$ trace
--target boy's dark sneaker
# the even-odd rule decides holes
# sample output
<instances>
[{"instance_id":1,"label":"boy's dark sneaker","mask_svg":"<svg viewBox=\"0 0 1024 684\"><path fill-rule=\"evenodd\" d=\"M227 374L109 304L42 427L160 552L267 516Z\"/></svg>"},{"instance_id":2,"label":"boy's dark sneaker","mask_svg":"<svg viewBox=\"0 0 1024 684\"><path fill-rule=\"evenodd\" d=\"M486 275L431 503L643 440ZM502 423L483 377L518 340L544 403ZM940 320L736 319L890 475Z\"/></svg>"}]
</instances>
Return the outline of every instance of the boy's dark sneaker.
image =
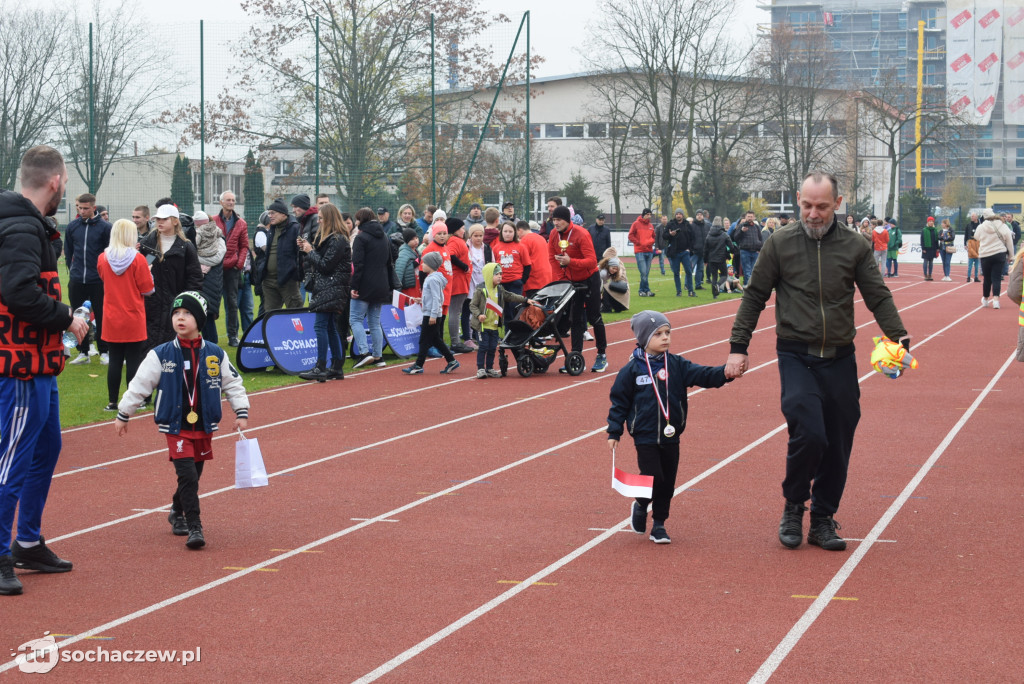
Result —
<instances>
[{"instance_id":1,"label":"boy's dark sneaker","mask_svg":"<svg viewBox=\"0 0 1024 684\"><path fill-rule=\"evenodd\" d=\"M672 542L664 526L662 525L655 525L652 529L649 539L658 544L668 544Z\"/></svg>"},{"instance_id":2,"label":"boy's dark sneaker","mask_svg":"<svg viewBox=\"0 0 1024 684\"><path fill-rule=\"evenodd\" d=\"M642 534L646 531L647 517L647 512L646 508L641 506L638 502L634 501L631 508L631 517L630 526L632 530L637 533Z\"/></svg>"},{"instance_id":3,"label":"boy's dark sneaker","mask_svg":"<svg viewBox=\"0 0 1024 684\"><path fill-rule=\"evenodd\" d=\"M605 372L608 368L608 363L607 359L606 354L598 354L593 365L591 369L592 372L599 373Z\"/></svg>"},{"instance_id":4,"label":"boy's dark sneaker","mask_svg":"<svg viewBox=\"0 0 1024 684\"><path fill-rule=\"evenodd\" d=\"M188 525L188 538L186 541L186 546L190 549L199 549L206 545L201 524L197 523L192 524Z\"/></svg>"},{"instance_id":5,"label":"boy's dark sneaker","mask_svg":"<svg viewBox=\"0 0 1024 684\"><path fill-rule=\"evenodd\" d=\"M12 544L11 550L14 566L20 569L28 569L46 573L62 573L71 571L74 567L71 562L60 558L46 546L44 538L40 536L38 545L31 547L22 547L16 539Z\"/></svg>"},{"instance_id":6,"label":"boy's dark sneaker","mask_svg":"<svg viewBox=\"0 0 1024 684\"><path fill-rule=\"evenodd\" d=\"M353 368L360 368L372 364L375 360L372 354L366 354L362 356L354 363Z\"/></svg>"},{"instance_id":7,"label":"boy's dark sneaker","mask_svg":"<svg viewBox=\"0 0 1024 684\"><path fill-rule=\"evenodd\" d=\"M177 536L187 536L189 529L183 513L172 510L168 516L168 521L172 527L172 533Z\"/></svg>"},{"instance_id":8,"label":"boy's dark sneaker","mask_svg":"<svg viewBox=\"0 0 1024 684\"><path fill-rule=\"evenodd\" d=\"M500 371L496 369L487 369L486 373L488 377L493 378L498 378L502 377Z\"/></svg>"},{"instance_id":9,"label":"boy's dark sneaker","mask_svg":"<svg viewBox=\"0 0 1024 684\"><path fill-rule=\"evenodd\" d=\"M402 372L409 375L416 374L422 374L424 371L423 367L418 365L419 364L415 364L411 366L402 370Z\"/></svg>"},{"instance_id":10,"label":"boy's dark sneaker","mask_svg":"<svg viewBox=\"0 0 1024 684\"><path fill-rule=\"evenodd\" d=\"M817 515L812 512L810 526L807 538L808 543L818 546L826 550L837 551L846 550L846 541L836 534L836 530L842 527L829 515Z\"/></svg>"},{"instance_id":11,"label":"boy's dark sneaker","mask_svg":"<svg viewBox=\"0 0 1024 684\"><path fill-rule=\"evenodd\" d=\"M18 595L23 593L23 585L14 573L14 565L12 555L4 555L0 557L0 595Z\"/></svg>"},{"instance_id":12,"label":"boy's dark sneaker","mask_svg":"<svg viewBox=\"0 0 1024 684\"><path fill-rule=\"evenodd\" d=\"M803 513L808 509L801 503L792 503L787 500L785 504L784 510L779 528L779 540L785 546L792 549L800 546L803 537L802 528Z\"/></svg>"},{"instance_id":13,"label":"boy's dark sneaker","mask_svg":"<svg viewBox=\"0 0 1024 684\"><path fill-rule=\"evenodd\" d=\"M447 364L445 368L440 371L441 374L450 374L460 367L461 363L457 360L453 360Z\"/></svg>"}]
</instances>

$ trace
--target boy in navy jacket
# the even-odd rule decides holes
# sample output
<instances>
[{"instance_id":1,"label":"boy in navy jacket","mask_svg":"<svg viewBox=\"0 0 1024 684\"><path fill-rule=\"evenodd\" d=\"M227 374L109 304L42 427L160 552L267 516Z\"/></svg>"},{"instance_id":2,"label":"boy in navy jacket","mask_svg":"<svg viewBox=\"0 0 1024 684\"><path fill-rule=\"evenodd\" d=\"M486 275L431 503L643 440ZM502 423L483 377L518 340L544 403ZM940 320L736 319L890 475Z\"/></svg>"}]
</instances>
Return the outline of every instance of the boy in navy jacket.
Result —
<instances>
[{"instance_id":1,"label":"boy in navy jacket","mask_svg":"<svg viewBox=\"0 0 1024 684\"><path fill-rule=\"evenodd\" d=\"M186 546L191 549L201 549L205 544L199 509L198 485L205 461L212 459L212 433L217 430L221 416L221 391L225 394L236 415L235 427L240 430L247 428L249 402L240 375L217 345L204 341L199 332L206 323L208 306L202 292L187 291L177 295L172 304L172 321L177 338L156 347L148 353L120 402L115 424L119 437L127 432L129 418L155 389L154 415L159 431L166 434L170 459L174 464L178 482L168 519L176 536L188 536Z\"/></svg>"},{"instance_id":2,"label":"boy in navy jacket","mask_svg":"<svg viewBox=\"0 0 1024 684\"><path fill-rule=\"evenodd\" d=\"M611 407L608 417L608 442L614 450L622 435L624 422L634 441L640 474L653 476L653 523L650 539L659 544L671 543L664 524L669 515L670 503L674 493L679 457L679 438L686 426L687 410L687 388L694 386L709 388L722 387L728 380L724 365L713 367L695 364L678 355L669 354L671 327L664 314L654 311L642 311L631 318L631 327L637 339L637 346L627 364L619 371L610 393ZM648 506L652 499L637 498L631 506L631 528L640 535L646 531Z\"/></svg>"}]
</instances>

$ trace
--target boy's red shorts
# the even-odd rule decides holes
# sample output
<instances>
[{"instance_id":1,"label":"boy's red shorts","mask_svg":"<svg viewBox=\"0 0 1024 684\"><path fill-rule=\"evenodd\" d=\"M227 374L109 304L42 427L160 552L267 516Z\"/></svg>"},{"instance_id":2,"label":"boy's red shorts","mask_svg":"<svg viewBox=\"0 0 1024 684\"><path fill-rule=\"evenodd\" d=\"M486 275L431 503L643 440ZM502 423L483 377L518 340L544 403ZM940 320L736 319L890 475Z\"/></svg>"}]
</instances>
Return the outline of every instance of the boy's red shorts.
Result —
<instances>
[{"instance_id":1,"label":"boy's red shorts","mask_svg":"<svg viewBox=\"0 0 1024 684\"><path fill-rule=\"evenodd\" d=\"M169 451L169 460L185 458L192 458L197 462L212 459L212 435L201 431L183 431L178 435L166 434Z\"/></svg>"}]
</instances>

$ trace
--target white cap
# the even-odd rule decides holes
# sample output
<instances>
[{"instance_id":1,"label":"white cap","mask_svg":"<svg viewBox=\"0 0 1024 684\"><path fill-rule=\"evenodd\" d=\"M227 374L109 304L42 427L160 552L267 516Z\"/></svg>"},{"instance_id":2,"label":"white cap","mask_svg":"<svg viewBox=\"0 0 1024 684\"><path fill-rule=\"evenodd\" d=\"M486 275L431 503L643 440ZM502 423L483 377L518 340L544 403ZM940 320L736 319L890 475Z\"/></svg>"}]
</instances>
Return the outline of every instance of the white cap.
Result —
<instances>
[{"instance_id":1,"label":"white cap","mask_svg":"<svg viewBox=\"0 0 1024 684\"><path fill-rule=\"evenodd\" d=\"M160 219L164 219L172 217L176 218L180 218L178 209L172 204L165 204L158 208L154 218Z\"/></svg>"},{"instance_id":2,"label":"white cap","mask_svg":"<svg viewBox=\"0 0 1024 684\"><path fill-rule=\"evenodd\" d=\"M209 223L210 219L208 215L203 211L197 211L193 216L194 223L197 227Z\"/></svg>"}]
</instances>

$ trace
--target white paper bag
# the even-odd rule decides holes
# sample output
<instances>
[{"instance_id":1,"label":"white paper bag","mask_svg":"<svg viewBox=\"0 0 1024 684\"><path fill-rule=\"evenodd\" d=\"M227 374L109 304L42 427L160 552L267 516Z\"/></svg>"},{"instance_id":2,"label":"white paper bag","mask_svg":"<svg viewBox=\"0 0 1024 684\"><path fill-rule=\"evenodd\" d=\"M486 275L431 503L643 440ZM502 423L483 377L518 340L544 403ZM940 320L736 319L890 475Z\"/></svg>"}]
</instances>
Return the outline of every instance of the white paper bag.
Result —
<instances>
[{"instance_id":1,"label":"white paper bag","mask_svg":"<svg viewBox=\"0 0 1024 684\"><path fill-rule=\"evenodd\" d=\"M414 303L410 304L404 309L406 326L409 327L419 327L422 325L423 313L421 305Z\"/></svg>"},{"instance_id":2,"label":"white paper bag","mask_svg":"<svg viewBox=\"0 0 1024 684\"><path fill-rule=\"evenodd\" d=\"M257 439L245 439L243 435L236 444L235 488L245 488L268 486L268 478Z\"/></svg>"}]
</instances>

